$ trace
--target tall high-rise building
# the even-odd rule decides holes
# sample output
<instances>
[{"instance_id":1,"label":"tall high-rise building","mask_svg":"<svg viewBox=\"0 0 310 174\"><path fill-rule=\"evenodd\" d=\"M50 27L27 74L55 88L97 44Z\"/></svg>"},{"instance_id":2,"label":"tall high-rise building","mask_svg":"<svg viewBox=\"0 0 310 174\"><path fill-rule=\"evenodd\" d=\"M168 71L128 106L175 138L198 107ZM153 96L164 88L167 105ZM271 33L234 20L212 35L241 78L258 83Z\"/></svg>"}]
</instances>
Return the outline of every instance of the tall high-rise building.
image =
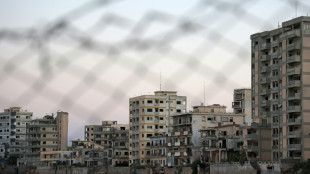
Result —
<instances>
[{"instance_id":1,"label":"tall high-rise building","mask_svg":"<svg viewBox=\"0 0 310 174\"><path fill-rule=\"evenodd\" d=\"M270 128L270 138L271 160L290 159L297 159L306 160L310 159L310 66L310 17L299 17L282 23L282 26L276 29L251 35L252 88L252 114L255 122L258 122L260 126L264 126ZM265 151L260 146L258 156L261 160L265 156L270 155L270 152Z\"/></svg>"},{"instance_id":2,"label":"tall high-rise building","mask_svg":"<svg viewBox=\"0 0 310 174\"><path fill-rule=\"evenodd\" d=\"M134 97L129 99L129 122L130 126L129 137L130 135L129 142L130 146L129 149L129 163L139 165L145 165L151 161L147 159L147 155L150 155L150 144L151 142L150 137L154 135L165 135L168 131L168 125L172 124L172 119L174 118L169 118L169 116L179 113L186 113L187 100L185 96L178 96L176 91L155 91L155 95L145 95Z\"/></svg>"},{"instance_id":3,"label":"tall high-rise building","mask_svg":"<svg viewBox=\"0 0 310 174\"><path fill-rule=\"evenodd\" d=\"M22 158L25 156L26 148L26 126L30 123L33 113L26 110L24 111L19 107L10 107L9 109L5 109L4 112L0 113L0 161L10 156L15 156L18 158Z\"/></svg>"}]
</instances>

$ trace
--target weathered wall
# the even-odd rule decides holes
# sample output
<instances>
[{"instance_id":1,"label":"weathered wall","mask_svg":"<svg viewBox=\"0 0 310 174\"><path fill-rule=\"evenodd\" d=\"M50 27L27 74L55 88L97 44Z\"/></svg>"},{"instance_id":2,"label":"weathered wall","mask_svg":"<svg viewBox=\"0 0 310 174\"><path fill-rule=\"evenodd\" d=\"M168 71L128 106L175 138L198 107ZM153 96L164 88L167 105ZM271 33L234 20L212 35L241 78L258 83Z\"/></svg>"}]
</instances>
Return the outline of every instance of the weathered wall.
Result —
<instances>
[{"instance_id":1,"label":"weathered wall","mask_svg":"<svg viewBox=\"0 0 310 174\"><path fill-rule=\"evenodd\" d=\"M256 173L256 170L249 164L248 163L241 166L239 163L235 163L231 164L211 164L210 169L210 174L242 174L252 174Z\"/></svg>"}]
</instances>

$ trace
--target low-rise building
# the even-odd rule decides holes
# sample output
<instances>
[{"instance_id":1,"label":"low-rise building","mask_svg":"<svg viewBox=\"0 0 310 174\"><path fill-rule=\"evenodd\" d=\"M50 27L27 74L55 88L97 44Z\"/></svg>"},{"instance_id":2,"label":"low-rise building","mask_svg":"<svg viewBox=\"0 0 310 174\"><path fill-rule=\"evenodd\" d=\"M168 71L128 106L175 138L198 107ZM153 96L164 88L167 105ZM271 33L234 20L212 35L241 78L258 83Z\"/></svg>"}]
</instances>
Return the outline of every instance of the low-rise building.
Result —
<instances>
[{"instance_id":1,"label":"low-rise building","mask_svg":"<svg viewBox=\"0 0 310 174\"><path fill-rule=\"evenodd\" d=\"M52 115L47 115L42 118L32 120L30 124L26 126L27 130L26 136L27 146L27 151L25 157L18 160L18 165L46 166L53 166L57 164L57 161L66 161L65 156L71 153L67 152L68 130L68 112L57 112L57 116L55 117Z\"/></svg>"},{"instance_id":2,"label":"low-rise building","mask_svg":"<svg viewBox=\"0 0 310 174\"><path fill-rule=\"evenodd\" d=\"M202 141L203 139L202 148L202 155L205 161L210 162L234 161L236 161L236 156L240 156L241 151L243 151L243 140L242 133L239 128L239 124L231 124L223 125L219 124L219 125L215 127L212 127L200 130L201 136Z\"/></svg>"},{"instance_id":3,"label":"low-rise building","mask_svg":"<svg viewBox=\"0 0 310 174\"><path fill-rule=\"evenodd\" d=\"M70 154L70 160L72 165L85 166L89 167L94 166L105 166L107 162L105 157L104 159L104 146L102 146L98 144L92 142L80 140L76 140L72 141L72 146L69 151L73 152Z\"/></svg>"},{"instance_id":4,"label":"low-rise building","mask_svg":"<svg viewBox=\"0 0 310 174\"><path fill-rule=\"evenodd\" d=\"M240 128L242 129L244 140L244 146L246 150L248 159L252 161L259 161L257 160L264 161L270 161L271 159L271 147L276 148L278 148L278 144L274 144L272 147L271 134L271 127L268 125L264 125L257 123L252 123L251 126L241 126Z\"/></svg>"},{"instance_id":5,"label":"low-rise building","mask_svg":"<svg viewBox=\"0 0 310 174\"><path fill-rule=\"evenodd\" d=\"M106 158L108 162L108 165L116 166L119 165L128 165L129 161L129 125L125 124L117 124L117 121L102 121L102 125L89 125L85 126L85 134L86 140L92 140L91 142L104 146L104 158Z\"/></svg>"},{"instance_id":6,"label":"low-rise building","mask_svg":"<svg viewBox=\"0 0 310 174\"><path fill-rule=\"evenodd\" d=\"M176 166L184 164L191 164L195 160L200 158L201 154L201 149L202 142L199 130L217 126L219 122L223 125L230 124L243 124L245 115L244 114L226 113L226 106L223 106L216 104L212 105L206 106L197 106L193 107L193 111L188 113L171 116L173 123L169 128L168 138L167 142L168 152L168 166Z\"/></svg>"}]
</instances>

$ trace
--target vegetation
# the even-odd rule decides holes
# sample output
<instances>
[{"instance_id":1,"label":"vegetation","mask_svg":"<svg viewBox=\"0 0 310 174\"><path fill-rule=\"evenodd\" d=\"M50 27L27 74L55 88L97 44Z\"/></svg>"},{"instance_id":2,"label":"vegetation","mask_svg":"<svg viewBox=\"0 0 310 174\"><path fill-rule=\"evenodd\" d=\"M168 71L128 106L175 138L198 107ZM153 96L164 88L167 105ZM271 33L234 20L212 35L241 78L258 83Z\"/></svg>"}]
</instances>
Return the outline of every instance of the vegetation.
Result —
<instances>
[{"instance_id":1,"label":"vegetation","mask_svg":"<svg viewBox=\"0 0 310 174\"><path fill-rule=\"evenodd\" d=\"M198 174L198 168L197 170L198 164L202 170L204 170L209 166L205 163L200 163L202 162L198 159L194 161L191 166L192 172L192 174Z\"/></svg>"},{"instance_id":2,"label":"vegetation","mask_svg":"<svg viewBox=\"0 0 310 174\"><path fill-rule=\"evenodd\" d=\"M303 162L295 164L291 171L295 174L296 173L306 174L310 174L310 161L306 161L308 162Z\"/></svg>"},{"instance_id":3,"label":"vegetation","mask_svg":"<svg viewBox=\"0 0 310 174\"><path fill-rule=\"evenodd\" d=\"M11 155L7 160L8 165L17 165L17 161L18 157L13 155Z\"/></svg>"}]
</instances>

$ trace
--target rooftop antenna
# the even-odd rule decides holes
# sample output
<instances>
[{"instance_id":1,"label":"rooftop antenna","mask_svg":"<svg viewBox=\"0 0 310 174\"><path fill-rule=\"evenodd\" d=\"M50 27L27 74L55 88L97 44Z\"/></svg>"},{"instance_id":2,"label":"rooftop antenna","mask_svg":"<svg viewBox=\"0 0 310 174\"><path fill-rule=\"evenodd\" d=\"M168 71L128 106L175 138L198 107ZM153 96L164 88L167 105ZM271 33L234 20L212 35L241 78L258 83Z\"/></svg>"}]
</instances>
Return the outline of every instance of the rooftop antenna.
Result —
<instances>
[{"instance_id":1,"label":"rooftop antenna","mask_svg":"<svg viewBox=\"0 0 310 174\"><path fill-rule=\"evenodd\" d=\"M280 24L278 20L278 28L280 28Z\"/></svg>"},{"instance_id":2,"label":"rooftop antenna","mask_svg":"<svg viewBox=\"0 0 310 174\"><path fill-rule=\"evenodd\" d=\"M297 8L298 0L296 0L295 3L295 15L297 19Z\"/></svg>"},{"instance_id":3,"label":"rooftop antenna","mask_svg":"<svg viewBox=\"0 0 310 174\"><path fill-rule=\"evenodd\" d=\"M205 105L205 80L204 82L204 107Z\"/></svg>"},{"instance_id":4,"label":"rooftop antenna","mask_svg":"<svg viewBox=\"0 0 310 174\"><path fill-rule=\"evenodd\" d=\"M160 72L160 92L162 87L161 80L161 70Z\"/></svg>"}]
</instances>

